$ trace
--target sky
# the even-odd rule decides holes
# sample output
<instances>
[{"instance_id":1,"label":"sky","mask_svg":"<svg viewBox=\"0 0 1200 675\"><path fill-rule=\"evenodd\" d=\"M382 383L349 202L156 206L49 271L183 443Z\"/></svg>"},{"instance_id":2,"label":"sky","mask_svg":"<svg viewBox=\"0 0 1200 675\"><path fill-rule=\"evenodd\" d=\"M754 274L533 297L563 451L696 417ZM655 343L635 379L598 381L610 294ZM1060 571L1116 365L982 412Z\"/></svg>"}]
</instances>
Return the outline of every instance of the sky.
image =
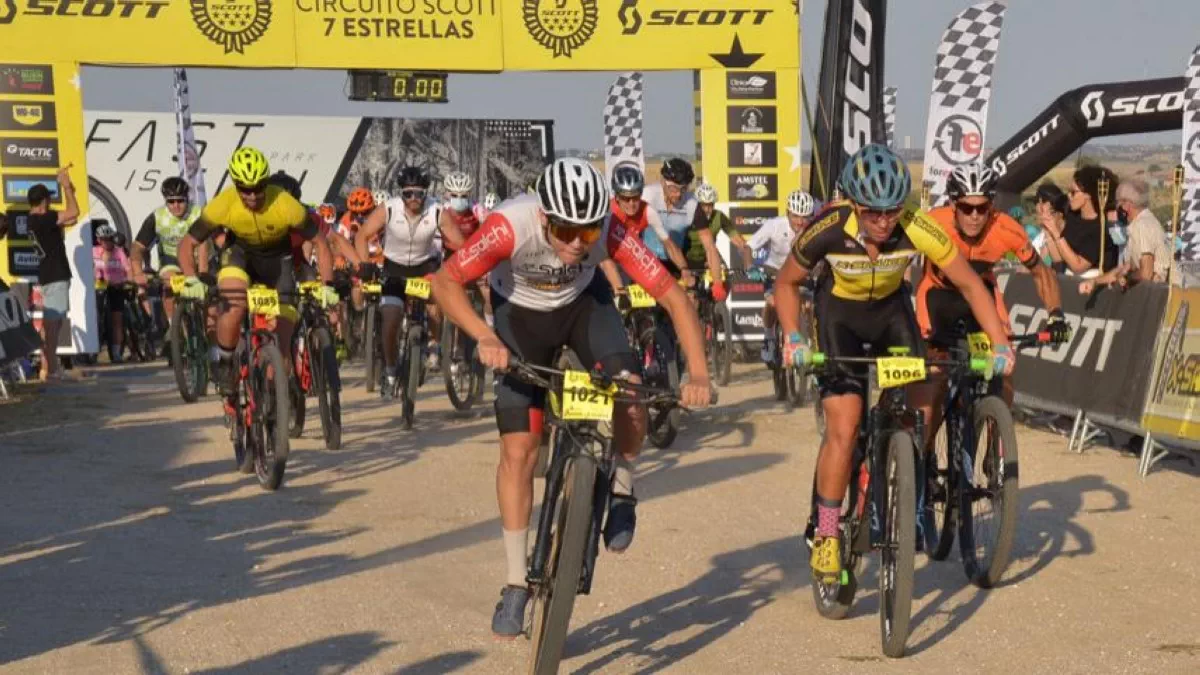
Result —
<instances>
[{"instance_id":1,"label":"sky","mask_svg":"<svg viewBox=\"0 0 1200 675\"><path fill-rule=\"evenodd\" d=\"M1007 139L1063 92L1085 84L1182 76L1192 50L1200 43L1200 0L1009 0L995 73L986 144L992 148ZM345 99L345 71L274 71L190 69L193 111L200 113L283 114L351 116L529 118L554 120L557 148L600 148L602 107L614 73L507 73L488 75L450 75L448 104L353 103ZM962 0L893 0L889 4L885 58L885 84L898 87L897 144L903 147L905 136L911 136L912 148L922 147L936 47L946 26L969 2ZM684 72L648 73L645 78L645 149L648 154L693 151L691 74ZM165 111L171 110L171 74L167 69L85 67L83 80L85 108L96 110ZM818 80L825 1L806 0L802 19L803 41L802 68L811 95ZM1179 143L1178 131L1132 137L1117 137L1108 142Z\"/></svg>"}]
</instances>

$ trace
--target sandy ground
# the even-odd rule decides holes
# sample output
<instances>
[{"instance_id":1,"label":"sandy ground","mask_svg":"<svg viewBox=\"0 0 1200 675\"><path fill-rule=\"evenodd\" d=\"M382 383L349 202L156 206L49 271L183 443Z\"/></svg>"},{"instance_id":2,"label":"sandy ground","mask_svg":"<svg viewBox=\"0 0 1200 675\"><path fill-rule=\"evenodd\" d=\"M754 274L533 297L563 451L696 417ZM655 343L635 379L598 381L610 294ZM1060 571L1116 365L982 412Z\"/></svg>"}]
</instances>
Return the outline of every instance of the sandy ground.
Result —
<instances>
[{"instance_id":1,"label":"sandy ground","mask_svg":"<svg viewBox=\"0 0 1200 675\"><path fill-rule=\"evenodd\" d=\"M493 641L488 626L504 573L494 492L497 435L487 406L467 418L452 414L438 379L421 390L416 431L399 431L395 410L363 392L355 368L347 372L344 451L324 451L313 429L316 406L310 401L310 429L294 446L284 489L272 495L232 469L232 456L214 399L183 405L163 366L102 369L98 376L55 386L0 407L0 666L3 673L523 673L529 643ZM881 656L873 564L848 619L835 623L817 616L800 538L817 442L810 411L787 414L773 401L764 369L740 365L717 410L691 416L671 451L647 451L639 467L640 519L637 541L625 556L601 555L593 594L577 602L562 672L603 673L993 672L1072 673L1119 672L1200 673L1200 530L1195 519L1200 471L1183 459L1164 462L1145 481L1136 477L1136 458L1104 447L1069 455L1062 437L1023 428L1019 431L1022 493L1014 561L1000 587L985 593L967 584L956 555L939 564L918 556L910 654L898 661Z\"/></svg>"}]
</instances>

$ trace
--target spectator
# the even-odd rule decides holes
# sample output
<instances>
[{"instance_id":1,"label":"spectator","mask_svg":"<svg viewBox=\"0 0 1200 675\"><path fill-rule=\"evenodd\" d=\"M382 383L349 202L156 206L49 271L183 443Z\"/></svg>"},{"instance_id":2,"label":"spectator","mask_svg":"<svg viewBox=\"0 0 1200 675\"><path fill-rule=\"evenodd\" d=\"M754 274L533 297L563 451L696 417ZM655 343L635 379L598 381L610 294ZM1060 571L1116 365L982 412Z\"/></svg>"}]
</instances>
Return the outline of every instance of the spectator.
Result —
<instances>
[{"instance_id":1,"label":"spectator","mask_svg":"<svg viewBox=\"0 0 1200 675\"><path fill-rule=\"evenodd\" d=\"M1048 227L1047 231L1067 269L1077 275L1097 276L1101 272L1118 267L1120 253L1117 245L1107 233L1100 230L1100 210L1115 210L1115 192L1118 187L1118 179L1109 169L1096 166L1088 166L1077 170L1073 177L1073 184L1068 193L1068 211L1063 229ZM1110 190L1105 204L1101 204L1098 195L1098 185L1102 177L1108 179ZM1051 219L1043 223L1054 223ZM1104 269L1098 269L1102 263Z\"/></svg>"},{"instance_id":2,"label":"spectator","mask_svg":"<svg viewBox=\"0 0 1200 675\"><path fill-rule=\"evenodd\" d=\"M93 248L93 260L96 280L107 282L106 295L110 321L109 346L110 362L121 363L123 336L123 313L125 302L135 300L128 296L123 284L131 279L132 273L130 260L123 249L116 245L116 232L106 221L98 221L95 231L95 236L98 242Z\"/></svg>"},{"instance_id":3,"label":"spectator","mask_svg":"<svg viewBox=\"0 0 1200 675\"><path fill-rule=\"evenodd\" d=\"M1065 272L1066 266L1052 233L1063 231L1068 207L1068 198L1053 182L1047 181L1040 185L1035 194L1035 204L1037 235L1030 234L1031 243L1051 268L1058 273Z\"/></svg>"},{"instance_id":4,"label":"spectator","mask_svg":"<svg viewBox=\"0 0 1200 675\"><path fill-rule=\"evenodd\" d=\"M69 285L71 273L65 246L63 229L75 224L80 213L68 171L70 166L59 170L57 177L59 187L65 199L65 211L59 212L50 209L51 192L44 184L36 184L28 190L29 211L28 228L38 248L39 256L38 284L41 288L43 317L42 324L41 379L46 380L61 378L61 373L57 357L57 349L60 330L69 309Z\"/></svg>"},{"instance_id":5,"label":"spectator","mask_svg":"<svg viewBox=\"0 0 1200 675\"><path fill-rule=\"evenodd\" d=\"M1116 191L1116 201L1119 214L1128 225L1128 244L1126 248L1126 259L1135 280L1166 283L1172 263L1172 256L1167 246L1165 231L1161 223L1149 208L1149 192L1147 184L1141 179L1122 183Z\"/></svg>"}]
</instances>

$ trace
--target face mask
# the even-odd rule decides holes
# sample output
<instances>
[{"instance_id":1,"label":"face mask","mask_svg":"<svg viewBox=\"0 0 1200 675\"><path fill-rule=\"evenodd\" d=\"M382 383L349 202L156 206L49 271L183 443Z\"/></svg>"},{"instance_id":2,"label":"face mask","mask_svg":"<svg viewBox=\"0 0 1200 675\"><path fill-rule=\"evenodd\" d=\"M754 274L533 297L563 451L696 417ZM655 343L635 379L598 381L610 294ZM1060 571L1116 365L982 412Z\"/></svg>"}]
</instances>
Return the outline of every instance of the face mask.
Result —
<instances>
[{"instance_id":1,"label":"face mask","mask_svg":"<svg viewBox=\"0 0 1200 675\"><path fill-rule=\"evenodd\" d=\"M1109 238L1114 244L1120 247L1125 245L1127 241L1126 231L1124 227L1116 226L1115 225L1108 228Z\"/></svg>"},{"instance_id":2,"label":"face mask","mask_svg":"<svg viewBox=\"0 0 1200 675\"><path fill-rule=\"evenodd\" d=\"M1129 222L1129 218L1128 211L1123 207L1118 207L1116 210L1118 218L1120 223L1126 224Z\"/></svg>"},{"instance_id":3,"label":"face mask","mask_svg":"<svg viewBox=\"0 0 1200 675\"><path fill-rule=\"evenodd\" d=\"M449 199L449 201L451 208L459 212L465 212L469 207L469 201L467 198L459 197Z\"/></svg>"}]
</instances>

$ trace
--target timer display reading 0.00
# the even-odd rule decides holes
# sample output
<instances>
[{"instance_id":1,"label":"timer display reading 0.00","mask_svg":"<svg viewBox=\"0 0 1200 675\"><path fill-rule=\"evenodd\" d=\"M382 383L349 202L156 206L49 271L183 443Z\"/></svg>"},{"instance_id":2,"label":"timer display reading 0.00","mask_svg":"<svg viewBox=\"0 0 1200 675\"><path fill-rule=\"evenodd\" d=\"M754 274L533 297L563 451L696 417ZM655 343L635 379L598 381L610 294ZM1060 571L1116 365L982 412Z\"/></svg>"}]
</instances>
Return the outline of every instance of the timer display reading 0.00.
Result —
<instances>
[{"instance_id":1,"label":"timer display reading 0.00","mask_svg":"<svg viewBox=\"0 0 1200 675\"><path fill-rule=\"evenodd\" d=\"M448 73L399 71L352 71L351 100L370 101L448 103L447 81Z\"/></svg>"}]
</instances>

